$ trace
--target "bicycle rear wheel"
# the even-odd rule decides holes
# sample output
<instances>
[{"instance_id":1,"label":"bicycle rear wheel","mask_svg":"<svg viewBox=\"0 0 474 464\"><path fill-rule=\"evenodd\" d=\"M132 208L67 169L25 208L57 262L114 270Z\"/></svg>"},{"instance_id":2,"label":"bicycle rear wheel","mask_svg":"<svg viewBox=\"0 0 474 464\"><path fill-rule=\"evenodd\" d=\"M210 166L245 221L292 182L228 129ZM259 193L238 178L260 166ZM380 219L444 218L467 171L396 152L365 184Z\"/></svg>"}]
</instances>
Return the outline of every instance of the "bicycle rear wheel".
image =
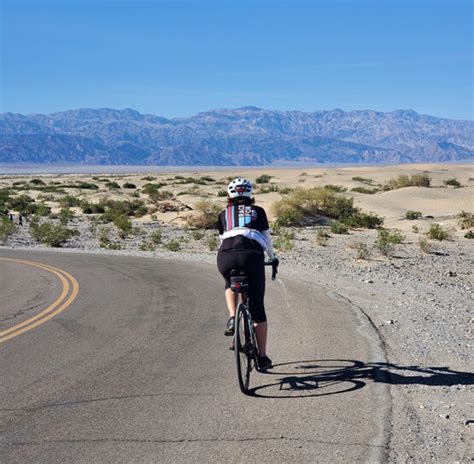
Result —
<instances>
[{"instance_id":1,"label":"bicycle rear wheel","mask_svg":"<svg viewBox=\"0 0 474 464\"><path fill-rule=\"evenodd\" d=\"M253 347L249 328L248 313L242 304L240 304L237 310L235 322L235 335L234 350L236 358L237 373L240 390L245 394L249 391L250 374L251 368Z\"/></svg>"}]
</instances>

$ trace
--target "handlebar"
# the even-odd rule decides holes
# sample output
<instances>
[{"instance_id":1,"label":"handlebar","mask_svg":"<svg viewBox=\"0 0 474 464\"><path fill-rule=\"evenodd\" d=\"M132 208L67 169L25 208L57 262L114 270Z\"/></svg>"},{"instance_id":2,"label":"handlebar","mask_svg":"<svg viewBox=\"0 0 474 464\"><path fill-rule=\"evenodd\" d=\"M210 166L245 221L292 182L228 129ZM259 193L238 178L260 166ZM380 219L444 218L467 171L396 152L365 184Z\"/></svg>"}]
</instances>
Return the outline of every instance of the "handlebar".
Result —
<instances>
[{"instance_id":1,"label":"handlebar","mask_svg":"<svg viewBox=\"0 0 474 464\"><path fill-rule=\"evenodd\" d=\"M278 258L275 258L272 260L265 261L265 265L268 266L272 265L272 281L274 281L278 272L278 268L279 262Z\"/></svg>"}]
</instances>

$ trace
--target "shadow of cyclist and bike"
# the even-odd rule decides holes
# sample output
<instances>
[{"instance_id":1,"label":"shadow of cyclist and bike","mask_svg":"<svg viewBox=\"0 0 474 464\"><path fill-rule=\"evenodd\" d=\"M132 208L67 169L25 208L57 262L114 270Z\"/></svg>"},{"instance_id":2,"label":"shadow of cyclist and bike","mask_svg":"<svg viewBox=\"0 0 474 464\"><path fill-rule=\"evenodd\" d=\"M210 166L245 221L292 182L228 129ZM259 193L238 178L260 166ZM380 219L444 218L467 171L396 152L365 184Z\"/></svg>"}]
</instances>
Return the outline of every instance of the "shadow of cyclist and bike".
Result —
<instances>
[{"instance_id":1,"label":"shadow of cyclist and bike","mask_svg":"<svg viewBox=\"0 0 474 464\"><path fill-rule=\"evenodd\" d=\"M407 385L414 384L432 386L474 385L474 373L456 371L446 367L403 366L384 362L365 363L361 361L353 360L336 359L334 360L309 360L283 363L274 365L273 369L266 372L271 380L265 384L256 387L250 390L249 394L256 397L269 398L283 398L314 397L345 393L361 389L369 382L396 385Z\"/></svg>"}]
</instances>

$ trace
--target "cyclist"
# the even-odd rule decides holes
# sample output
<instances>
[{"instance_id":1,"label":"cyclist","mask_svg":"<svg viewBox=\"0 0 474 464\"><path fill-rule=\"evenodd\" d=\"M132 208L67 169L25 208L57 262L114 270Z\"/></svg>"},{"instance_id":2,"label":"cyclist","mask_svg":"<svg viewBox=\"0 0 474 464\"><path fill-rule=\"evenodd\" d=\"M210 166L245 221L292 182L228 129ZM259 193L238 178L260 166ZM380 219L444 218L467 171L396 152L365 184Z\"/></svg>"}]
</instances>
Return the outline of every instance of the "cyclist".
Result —
<instances>
[{"instance_id":1,"label":"cyclist","mask_svg":"<svg viewBox=\"0 0 474 464\"><path fill-rule=\"evenodd\" d=\"M264 304L265 282L264 253L265 251L271 260L275 260L269 226L266 214L264 209L256 205L252 193L252 185L249 180L242 178L236 178L229 183L227 191L228 206L219 214L218 223L221 244L218 251L217 262L219 272L223 275L225 282L225 296L229 317L224 334L231 337L234 333L235 319L237 303L237 295L230 289L230 273L232 269L237 268L246 271L250 282L249 290L250 310L255 325L255 329L259 351L258 368L263 371L272 367L272 362L266 353L266 347L268 327Z\"/></svg>"}]
</instances>

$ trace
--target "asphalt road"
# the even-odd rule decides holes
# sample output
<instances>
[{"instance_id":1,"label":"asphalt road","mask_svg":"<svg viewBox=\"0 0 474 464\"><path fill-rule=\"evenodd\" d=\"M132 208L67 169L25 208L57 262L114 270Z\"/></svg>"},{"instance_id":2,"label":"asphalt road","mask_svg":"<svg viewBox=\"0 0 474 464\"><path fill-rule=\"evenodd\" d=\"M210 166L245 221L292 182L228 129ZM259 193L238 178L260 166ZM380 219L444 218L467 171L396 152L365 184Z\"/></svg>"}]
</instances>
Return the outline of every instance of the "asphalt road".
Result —
<instances>
[{"instance_id":1,"label":"asphalt road","mask_svg":"<svg viewBox=\"0 0 474 464\"><path fill-rule=\"evenodd\" d=\"M267 374L252 375L253 397L239 393L233 355L228 349L229 339L222 335L226 319L221 278L214 266L148 258L7 250L0 250L0 257L34 261L65 271L80 284L77 296L63 311L18 336L15 329L56 300L66 284L48 268L36 267L16 261L0 261L0 463L48 462L158 462L162 463L255 462L380 462L385 455L389 404L388 386L367 366L384 360L374 333L367 321L343 301L329 297L321 289L282 276L277 282L267 281L267 310L270 326L269 353L276 367ZM68 278L68 289L62 302L74 291L72 280ZM8 330L15 336L3 341L1 334Z\"/></svg>"}]
</instances>

